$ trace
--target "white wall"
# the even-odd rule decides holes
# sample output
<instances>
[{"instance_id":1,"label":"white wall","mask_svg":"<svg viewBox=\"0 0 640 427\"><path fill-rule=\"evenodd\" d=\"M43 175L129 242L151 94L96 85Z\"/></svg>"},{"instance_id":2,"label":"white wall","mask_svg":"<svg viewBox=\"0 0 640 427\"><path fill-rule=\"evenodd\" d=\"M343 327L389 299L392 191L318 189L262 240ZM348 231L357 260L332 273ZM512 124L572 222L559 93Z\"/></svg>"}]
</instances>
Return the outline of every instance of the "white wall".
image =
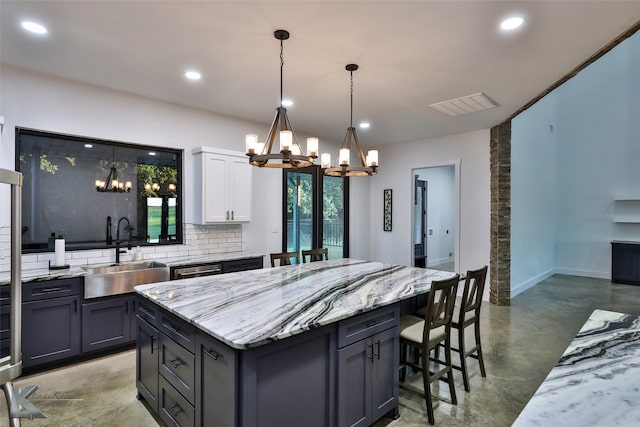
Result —
<instances>
[{"instance_id":1,"label":"white wall","mask_svg":"<svg viewBox=\"0 0 640 427\"><path fill-rule=\"evenodd\" d=\"M238 151L244 151L244 135L249 132L266 133L269 124L243 121L195 109L73 82L3 65L0 69L0 116L5 116L5 124L0 143L0 168L15 169L15 126L54 132L142 144L184 149L184 221L188 224L193 223L193 185L192 148L200 146L209 146ZM253 221L242 226L242 250L264 254L281 251L282 238L281 169L253 168ZM0 227L7 228L10 224L8 208L0 210ZM329 148L337 152L337 143L321 141L321 152ZM0 199L5 207L9 199L8 189L3 187L0 191ZM361 206L353 206L352 211L356 217ZM277 233L271 232L274 224L280 226ZM272 118L265 112L267 121Z\"/></svg>"},{"instance_id":2,"label":"white wall","mask_svg":"<svg viewBox=\"0 0 640 427\"><path fill-rule=\"evenodd\" d=\"M511 161L511 298L552 275L555 270L555 262L557 179L557 159L558 129L556 104L557 100L556 94L552 93L520 115L512 120Z\"/></svg>"},{"instance_id":3,"label":"white wall","mask_svg":"<svg viewBox=\"0 0 640 427\"><path fill-rule=\"evenodd\" d=\"M417 169L459 162L460 166L459 199L460 213L460 223L456 227L459 244L459 261L456 265L457 272L489 264L490 250L490 198L489 129L434 138L411 143L380 147L380 165L379 173L371 179L370 259L405 265L412 265L412 221L413 199L412 188L414 179L412 169ZM384 232L382 221L383 190L389 188L393 190L393 232Z\"/></svg>"},{"instance_id":4,"label":"white wall","mask_svg":"<svg viewBox=\"0 0 640 427\"><path fill-rule=\"evenodd\" d=\"M426 242L427 248L427 265L432 266L446 262L453 261L454 245L456 232L455 227L456 218L455 207L455 189L454 185L455 171L455 166L440 166L414 171L414 175L418 175L420 180L427 181L427 236ZM433 234L428 234L429 229L433 229ZM413 223L420 220L414 218Z\"/></svg>"},{"instance_id":5,"label":"white wall","mask_svg":"<svg viewBox=\"0 0 640 427\"><path fill-rule=\"evenodd\" d=\"M610 241L614 239L629 240L640 240L640 224L613 224L614 198L621 196L632 196L640 199L640 136L640 34L636 34L558 89L558 123L560 144L558 150L558 206L556 271L561 273L606 278L610 278L611 268L611 254Z\"/></svg>"},{"instance_id":6,"label":"white wall","mask_svg":"<svg viewBox=\"0 0 640 427\"><path fill-rule=\"evenodd\" d=\"M614 199L621 197L640 197L640 34L635 34L512 121L512 295L522 287L527 287L544 277L551 267L558 273L609 279L611 275L611 240L640 240L640 224L613 223ZM551 195L555 195L554 236L549 235L549 226L552 221L549 206L554 204ZM549 124L555 123L554 132L548 132ZM554 155L554 145L556 149L556 159L547 158Z\"/></svg>"}]
</instances>

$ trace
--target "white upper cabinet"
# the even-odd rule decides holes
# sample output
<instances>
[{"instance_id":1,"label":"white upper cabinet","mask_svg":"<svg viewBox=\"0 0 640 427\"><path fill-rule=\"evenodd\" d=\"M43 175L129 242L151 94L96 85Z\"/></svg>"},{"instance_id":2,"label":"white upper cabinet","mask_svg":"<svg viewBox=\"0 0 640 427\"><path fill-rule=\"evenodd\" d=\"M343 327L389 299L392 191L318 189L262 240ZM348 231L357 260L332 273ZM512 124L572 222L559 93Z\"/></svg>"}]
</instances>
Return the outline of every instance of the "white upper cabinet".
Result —
<instances>
[{"instance_id":1,"label":"white upper cabinet","mask_svg":"<svg viewBox=\"0 0 640 427\"><path fill-rule=\"evenodd\" d=\"M194 148L195 189L194 193L195 203L194 221L199 224L251 222L252 181L252 167L243 153L205 147Z\"/></svg>"}]
</instances>

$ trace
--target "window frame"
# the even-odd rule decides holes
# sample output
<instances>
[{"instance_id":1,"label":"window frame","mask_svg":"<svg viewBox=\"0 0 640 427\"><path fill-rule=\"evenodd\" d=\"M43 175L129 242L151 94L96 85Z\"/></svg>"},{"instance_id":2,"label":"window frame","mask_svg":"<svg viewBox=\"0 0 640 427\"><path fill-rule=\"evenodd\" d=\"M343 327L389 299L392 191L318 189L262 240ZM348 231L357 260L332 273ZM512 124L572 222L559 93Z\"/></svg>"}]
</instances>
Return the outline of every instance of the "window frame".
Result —
<instances>
[{"instance_id":1,"label":"window frame","mask_svg":"<svg viewBox=\"0 0 640 427\"><path fill-rule=\"evenodd\" d=\"M282 182L282 251L287 252L287 231L288 173L307 173L311 175L312 179L313 196L312 225L312 248L319 248L323 242L323 201L324 179L324 170L318 165L301 168L287 168L283 169ZM349 255L349 177L342 177L343 181L344 230L343 243L343 257L348 259Z\"/></svg>"}]
</instances>

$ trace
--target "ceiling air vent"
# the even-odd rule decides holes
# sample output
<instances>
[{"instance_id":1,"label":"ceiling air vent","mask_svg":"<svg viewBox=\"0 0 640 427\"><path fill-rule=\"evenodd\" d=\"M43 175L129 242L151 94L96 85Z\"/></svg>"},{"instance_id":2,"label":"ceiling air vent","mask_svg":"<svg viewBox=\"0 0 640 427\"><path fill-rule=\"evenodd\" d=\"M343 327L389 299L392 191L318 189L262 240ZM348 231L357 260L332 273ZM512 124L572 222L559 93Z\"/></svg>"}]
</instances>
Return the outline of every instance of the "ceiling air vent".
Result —
<instances>
[{"instance_id":1,"label":"ceiling air vent","mask_svg":"<svg viewBox=\"0 0 640 427\"><path fill-rule=\"evenodd\" d=\"M466 96L445 101L437 103L431 104L428 106L451 116L455 116L467 113L480 111L492 108L497 107L497 103L483 93L478 93Z\"/></svg>"}]
</instances>

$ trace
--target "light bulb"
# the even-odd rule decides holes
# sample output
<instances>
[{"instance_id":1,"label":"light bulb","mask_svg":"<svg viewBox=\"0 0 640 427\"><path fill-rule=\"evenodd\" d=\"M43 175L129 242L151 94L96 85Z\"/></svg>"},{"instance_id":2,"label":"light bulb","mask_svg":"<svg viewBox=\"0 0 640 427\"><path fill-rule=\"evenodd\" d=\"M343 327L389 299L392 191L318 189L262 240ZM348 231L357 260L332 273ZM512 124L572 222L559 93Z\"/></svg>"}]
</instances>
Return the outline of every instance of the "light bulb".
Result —
<instances>
[{"instance_id":1,"label":"light bulb","mask_svg":"<svg viewBox=\"0 0 640 427\"><path fill-rule=\"evenodd\" d=\"M378 166L378 151L376 150L369 150L367 154L367 166L373 167L374 166Z\"/></svg>"},{"instance_id":2,"label":"light bulb","mask_svg":"<svg viewBox=\"0 0 640 427\"><path fill-rule=\"evenodd\" d=\"M292 131L288 130L283 130L281 131L280 132L280 151L291 151L292 143Z\"/></svg>"},{"instance_id":3,"label":"light bulb","mask_svg":"<svg viewBox=\"0 0 640 427\"><path fill-rule=\"evenodd\" d=\"M258 136L254 134L247 134L245 138L246 149L246 153L249 154L255 154L258 144Z\"/></svg>"},{"instance_id":4,"label":"light bulb","mask_svg":"<svg viewBox=\"0 0 640 427\"><path fill-rule=\"evenodd\" d=\"M331 157L330 153L322 153L321 156L321 167L326 169L331 167Z\"/></svg>"},{"instance_id":5,"label":"light bulb","mask_svg":"<svg viewBox=\"0 0 640 427\"><path fill-rule=\"evenodd\" d=\"M312 137L311 138L307 138L307 155L311 157L317 157L318 153L318 138Z\"/></svg>"},{"instance_id":6,"label":"light bulb","mask_svg":"<svg viewBox=\"0 0 640 427\"><path fill-rule=\"evenodd\" d=\"M339 151L339 165L342 166L348 166L350 162L350 156L349 149L345 148L341 148Z\"/></svg>"}]
</instances>

